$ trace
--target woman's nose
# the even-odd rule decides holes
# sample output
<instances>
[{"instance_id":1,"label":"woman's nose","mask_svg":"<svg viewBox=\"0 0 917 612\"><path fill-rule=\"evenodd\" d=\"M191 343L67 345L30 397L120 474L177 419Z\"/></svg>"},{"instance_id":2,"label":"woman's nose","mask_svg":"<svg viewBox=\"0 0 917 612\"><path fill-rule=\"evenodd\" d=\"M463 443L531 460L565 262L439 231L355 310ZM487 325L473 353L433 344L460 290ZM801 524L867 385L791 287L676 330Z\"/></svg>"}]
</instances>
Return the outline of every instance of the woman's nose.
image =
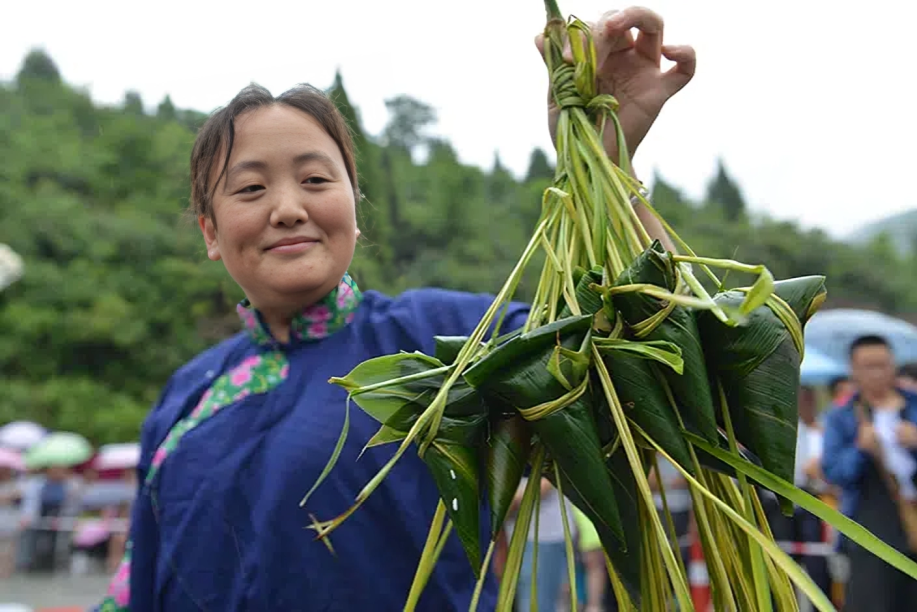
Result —
<instances>
[{"instance_id":1,"label":"woman's nose","mask_svg":"<svg viewBox=\"0 0 917 612\"><path fill-rule=\"evenodd\" d=\"M309 219L307 208L306 195L297 184L294 188L286 187L281 189L275 190L275 196L271 218L272 225L276 225L293 226L299 223L306 223Z\"/></svg>"}]
</instances>

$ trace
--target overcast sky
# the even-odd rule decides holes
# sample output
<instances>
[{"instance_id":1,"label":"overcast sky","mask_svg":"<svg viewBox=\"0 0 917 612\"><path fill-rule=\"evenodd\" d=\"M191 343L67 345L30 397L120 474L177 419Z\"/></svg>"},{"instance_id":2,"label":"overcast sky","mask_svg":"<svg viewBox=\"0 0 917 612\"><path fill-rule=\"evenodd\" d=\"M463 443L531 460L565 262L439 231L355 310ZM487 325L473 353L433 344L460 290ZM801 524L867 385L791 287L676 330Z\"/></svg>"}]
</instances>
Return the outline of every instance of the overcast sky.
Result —
<instances>
[{"instance_id":1,"label":"overcast sky","mask_svg":"<svg viewBox=\"0 0 917 612\"><path fill-rule=\"evenodd\" d=\"M540 0L344 0L174 1L132 3L97 0L65 1L31 0L6 5L0 47L0 79L12 78L30 47L43 46L58 64L66 81L89 89L96 101L120 102L126 89L137 89L152 108L168 93L178 107L208 111L227 102L241 87L254 80L278 93L299 81L328 87L337 67L369 133L378 133L387 120L383 99L404 92L432 104L439 113L438 133L452 141L464 161L490 167L496 151L516 173L524 172L532 147L551 148L543 114L547 75L532 41L545 22ZM917 206L913 180L917 126L914 97L912 34L917 7L907 1L878 0L841 9L842 4L826 0L747 2L720 0L648 0L644 3L666 17L666 42L694 44L699 56L696 79L668 104L634 160L639 173L649 179L654 169L695 197L701 195L720 155L740 182L753 209L843 235L863 223ZM592 21L605 10L622 7L606 0L560 0L561 11Z\"/></svg>"}]
</instances>

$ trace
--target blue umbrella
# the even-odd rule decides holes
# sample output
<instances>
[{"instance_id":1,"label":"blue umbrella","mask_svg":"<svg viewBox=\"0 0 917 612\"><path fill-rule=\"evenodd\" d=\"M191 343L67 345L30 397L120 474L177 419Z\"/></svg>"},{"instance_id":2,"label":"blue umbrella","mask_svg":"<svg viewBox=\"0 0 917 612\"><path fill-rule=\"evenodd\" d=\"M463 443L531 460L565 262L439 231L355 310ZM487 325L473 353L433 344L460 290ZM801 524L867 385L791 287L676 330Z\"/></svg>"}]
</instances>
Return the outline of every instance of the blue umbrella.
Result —
<instances>
[{"instance_id":1,"label":"blue umbrella","mask_svg":"<svg viewBox=\"0 0 917 612\"><path fill-rule=\"evenodd\" d=\"M804 358L800 367L800 384L813 386L828 384L831 380L848 374L848 369L845 362L841 362L830 358L826 354L811 346L806 346Z\"/></svg>"},{"instance_id":2,"label":"blue umbrella","mask_svg":"<svg viewBox=\"0 0 917 612\"><path fill-rule=\"evenodd\" d=\"M805 326L805 335L806 347L811 346L822 352L829 358L847 364L851 343L863 335L880 335L891 344L898 364L917 362L917 327L907 322L878 312L849 309L834 309L816 313Z\"/></svg>"}]
</instances>

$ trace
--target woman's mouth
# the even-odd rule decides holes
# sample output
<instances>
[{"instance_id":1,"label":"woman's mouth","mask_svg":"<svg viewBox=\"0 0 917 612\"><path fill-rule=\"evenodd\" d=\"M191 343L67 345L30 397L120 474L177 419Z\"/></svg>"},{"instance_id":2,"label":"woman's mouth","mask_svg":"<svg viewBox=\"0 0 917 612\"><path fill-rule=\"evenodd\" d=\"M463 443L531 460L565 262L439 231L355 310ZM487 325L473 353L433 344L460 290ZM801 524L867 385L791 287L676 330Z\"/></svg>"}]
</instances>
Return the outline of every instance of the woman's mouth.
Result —
<instances>
[{"instance_id":1,"label":"woman's mouth","mask_svg":"<svg viewBox=\"0 0 917 612\"><path fill-rule=\"evenodd\" d=\"M315 239L303 237L297 237L293 238L285 238L274 243L264 250L275 253L299 253L308 250L319 242Z\"/></svg>"}]
</instances>

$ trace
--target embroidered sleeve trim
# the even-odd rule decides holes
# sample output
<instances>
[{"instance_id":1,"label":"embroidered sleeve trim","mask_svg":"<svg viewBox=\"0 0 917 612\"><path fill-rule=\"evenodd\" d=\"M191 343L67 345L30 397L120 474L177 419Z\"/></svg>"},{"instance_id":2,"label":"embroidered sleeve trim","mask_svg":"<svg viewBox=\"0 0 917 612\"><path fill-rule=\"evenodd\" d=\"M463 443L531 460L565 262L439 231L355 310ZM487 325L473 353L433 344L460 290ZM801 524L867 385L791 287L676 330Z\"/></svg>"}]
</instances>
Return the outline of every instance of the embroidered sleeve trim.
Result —
<instances>
[{"instance_id":1,"label":"embroidered sleeve trim","mask_svg":"<svg viewBox=\"0 0 917 612\"><path fill-rule=\"evenodd\" d=\"M249 356L240 364L215 380L214 384L205 392L198 404L188 416L175 425L155 452L144 484L150 484L157 474L164 460L173 452L184 435L217 413L220 409L237 402L250 395L266 393L280 384L288 377L289 365L285 355L278 351Z\"/></svg>"},{"instance_id":2,"label":"embroidered sleeve trim","mask_svg":"<svg viewBox=\"0 0 917 612\"><path fill-rule=\"evenodd\" d=\"M198 404L186 418L178 422L171 430L155 452L144 485L150 486L166 458L173 452L184 435L224 408L251 395L266 393L278 386L289 376L289 364L283 352L277 351L250 356L240 364L215 380L213 385L205 392ZM133 542L129 541L123 558L110 584L108 593L98 608L98 612L129 612L130 590L130 571Z\"/></svg>"}]
</instances>

